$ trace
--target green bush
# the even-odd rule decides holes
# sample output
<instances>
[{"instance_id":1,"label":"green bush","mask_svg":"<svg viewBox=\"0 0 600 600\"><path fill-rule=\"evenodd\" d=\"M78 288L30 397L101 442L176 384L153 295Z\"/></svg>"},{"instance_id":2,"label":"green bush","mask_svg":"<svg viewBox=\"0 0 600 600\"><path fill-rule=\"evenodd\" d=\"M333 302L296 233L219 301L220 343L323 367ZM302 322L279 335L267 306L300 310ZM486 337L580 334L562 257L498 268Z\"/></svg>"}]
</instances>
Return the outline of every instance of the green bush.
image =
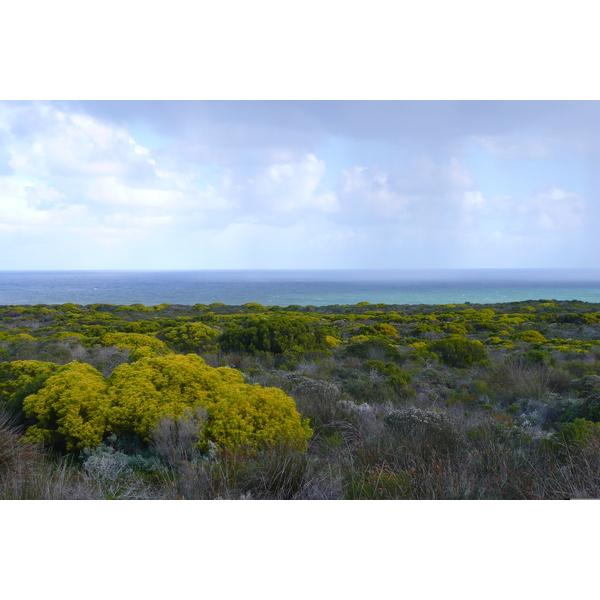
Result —
<instances>
[{"instance_id":1,"label":"green bush","mask_svg":"<svg viewBox=\"0 0 600 600\"><path fill-rule=\"evenodd\" d=\"M412 382L412 375L398 367L398 366L392 363L386 363L382 361L372 360L370 361L366 361L364 365L366 368L371 369L387 377L390 383L395 387L402 388L411 384Z\"/></svg>"},{"instance_id":2,"label":"green bush","mask_svg":"<svg viewBox=\"0 0 600 600\"><path fill-rule=\"evenodd\" d=\"M253 354L260 352L269 352L273 354L299 354L312 351L329 352L330 346L326 339L332 333L330 328L322 325L312 317L274 315L276 316L251 316L242 320L239 326L231 327L221 334L218 341L222 351L227 352L247 352Z\"/></svg>"},{"instance_id":3,"label":"green bush","mask_svg":"<svg viewBox=\"0 0 600 600\"><path fill-rule=\"evenodd\" d=\"M162 333L163 338L170 343L178 350L185 353L202 351L209 352L217 351L216 341L219 335L218 331L202 323L187 323L174 327L166 328Z\"/></svg>"},{"instance_id":4,"label":"green bush","mask_svg":"<svg viewBox=\"0 0 600 600\"><path fill-rule=\"evenodd\" d=\"M589 393L588 397L575 403L565 411L559 420L562 422L571 422L580 419L584 419L587 421L596 423L600 422L600 390L596 389Z\"/></svg>"},{"instance_id":5,"label":"green bush","mask_svg":"<svg viewBox=\"0 0 600 600\"><path fill-rule=\"evenodd\" d=\"M384 358L391 361L400 362L402 358L396 346L384 339L370 339L372 340L361 341L349 344L344 351L344 355L350 357L354 357L363 359L380 360Z\"/></svg>"},{"instance_id":6,"label":"green bush","mask_svg":"<svg viewBox=\"0 0 600 600\"><path fill-rule=\"evenodd\" d=\"M485 346L479 341L467 339L461 336L452 336L450 337L441 339L431 343L427 346L427 350L434 353L448 366L460 368L465 368L475 363L487 359L487 354Z\"/></svg>"}]
</instances>

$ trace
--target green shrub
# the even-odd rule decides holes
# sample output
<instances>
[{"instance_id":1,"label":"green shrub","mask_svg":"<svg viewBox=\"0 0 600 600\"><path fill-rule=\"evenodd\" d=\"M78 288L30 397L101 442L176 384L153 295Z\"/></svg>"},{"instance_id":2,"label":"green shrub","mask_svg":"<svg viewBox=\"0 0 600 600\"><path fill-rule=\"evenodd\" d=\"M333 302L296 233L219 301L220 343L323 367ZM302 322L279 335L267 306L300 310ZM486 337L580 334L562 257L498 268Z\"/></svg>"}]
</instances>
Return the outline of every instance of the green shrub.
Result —
<instances>
[{"instance_id":1,"label":"green shrub","mask_svg":"<svg viewBox=\"0 0 600 600\"><path fill-rule=\"evenodd\" d=\"M373 339L369 340L361 341L355 343L351 343L345 348L344 353L345 356L376 360L386 359L397 362L401 362L401 356L396 346L384 339Z\"/></svg>"},{"instance_id":2,"label":"green shrub","mask_svg":"<svg viewBox=\"0 0 600 600\"><path fill-rule=\"evenodd\" d=\"M365 367L373 370L380 374L385 376L392 385L397 388L402 389L408 386L412 383L412 375L406 371L403 370L393 363L386 363L382 361L373 360L364 362Z\"/></svg>"},{"instance_id":3,"label":"green shrub","mask_svg":"<svg viewBox=\"0 0 600 600\"><path fill-rule=\"evenodd\" d=\"M431 343L427 346L427 350L434 353L448 366L460 368L464 368L481 361L487 359L487 353L485 347L481 342L467 339L461 336L453 336L441 339Z\"/></svg>"},{"instance_id":4,"label":"green shrub","mask_svg":"<svg viewBox=\"0 0 600 600\"><path fill-rule=\"evenodd\" d=\"M561 459L572 457L573 453L583 452L590 447L595 449L594 453L597 461L597 453L600 442L600 424L590 422L584 419L577 418L563 427L560 431L555 433L551 437L544 441L544 447L548 450L554 453Z\"/></svg>"},{"instance_id":5,"label":"green shrub","mask_svg":"<svg viewBox=\"0 0 600 600\"><path fill-rule=\"evenodd\" d=\"M329 327L322 325L314 317L300 316L288 316L277 315L273 316L250 316L241 321L239 327L230 327L219 336L218 341L223 352L247 352L253 354L260 352L269 352L273 354L299 354L312 351L329 352L330 346L326 339L332 332Z\"/></svg>"},{"instance_id":6,"label":"green shrub","mask_svg":"<svg viewBox=\"0 0 600 600\"><path fill-rule=\"evenodd\" d=\"M600 389L596 389L589 393L588 397L577 402L567 409L565 411L559 420L562 422L571 422L580 419L584 419L587 421L596 423L600 422Z\"/></svg>"},{"instance_id":7,"label":"green shrub","mask_svg":"<svg viewBox=\"0 0 600 600\"><path fill-rule=\"evenodd\" d=\"M185 353L202 351L209 352L217 351L216 341L219 335L218 331L202 323L187 323L174 327L167 328L161 333L165 340L173 345L178 350Z\"/></svg>"}]
</instances>

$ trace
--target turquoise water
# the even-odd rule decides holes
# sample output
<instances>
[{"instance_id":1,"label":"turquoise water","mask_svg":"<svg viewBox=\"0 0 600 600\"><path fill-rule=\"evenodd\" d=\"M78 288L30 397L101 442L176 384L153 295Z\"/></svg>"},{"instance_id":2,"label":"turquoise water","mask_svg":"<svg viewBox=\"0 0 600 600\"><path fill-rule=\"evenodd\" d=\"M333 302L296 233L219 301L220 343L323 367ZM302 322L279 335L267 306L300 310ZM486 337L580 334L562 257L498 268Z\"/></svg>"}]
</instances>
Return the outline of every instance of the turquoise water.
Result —
<instances>
[{"instance_id":1,"label":"turquoise water","mask_svg":"<svg viewBox=\"0 0 600 600\"><path fill-rule=\"evenodd\" d=\"M354 304L363 301L374 303L401 304L489 303L545 299L600 302L600 270L472 269L468 270L399 270L239 271L0 271L0 305L21 304L97 303L153 305L163 303L186 304L221 302L233 305L254 301L268 306Z\"/></svg>"}]
</instances>

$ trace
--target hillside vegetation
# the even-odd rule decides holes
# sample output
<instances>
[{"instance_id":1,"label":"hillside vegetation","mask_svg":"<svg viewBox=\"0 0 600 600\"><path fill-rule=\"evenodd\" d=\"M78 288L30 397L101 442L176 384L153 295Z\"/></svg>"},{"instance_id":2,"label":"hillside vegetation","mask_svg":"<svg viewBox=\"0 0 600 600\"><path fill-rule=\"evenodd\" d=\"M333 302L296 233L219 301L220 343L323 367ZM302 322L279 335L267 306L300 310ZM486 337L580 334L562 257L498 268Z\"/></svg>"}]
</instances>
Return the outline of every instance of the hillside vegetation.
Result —
<instances>
[{"instance_id":1,"label":"hillside vegetation","mask_svg":"<svg viewBox=\"0 0 600 600\"><path fill-rule=\"evenodd\" d=\"M575 301L538 300L490 305L357 305L267 307L256 303L242 305L76 305L0 306L0 498L381 499L558 499L600 496L600 305Z\"/></svg>"}]
</instances>

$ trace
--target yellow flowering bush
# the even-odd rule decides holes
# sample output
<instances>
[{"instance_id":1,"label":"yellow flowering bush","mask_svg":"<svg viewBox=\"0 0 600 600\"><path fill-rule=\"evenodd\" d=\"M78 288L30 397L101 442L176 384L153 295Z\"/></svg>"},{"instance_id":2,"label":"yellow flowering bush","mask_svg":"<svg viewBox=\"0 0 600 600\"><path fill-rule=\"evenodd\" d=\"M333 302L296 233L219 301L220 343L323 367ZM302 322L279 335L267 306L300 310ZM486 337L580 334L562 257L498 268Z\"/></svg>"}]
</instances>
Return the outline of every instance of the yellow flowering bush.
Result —
<instances>
[{"instance_id":1,"label":"yellow flowering bush","mask_svg":"<svg viewBox=\"0 0 600 600\"><path fill-rule=\"evenodd\" d=\"M59 367L57 364L48 362L33 360L20 360L16 361L0 363L0 399L9 402L15 393L22 389L34 380L40 377L47 377Z\"/></svg>"},{"instance_id":2,"label":"yellow flowering bush","mask_svg":"<svg viewBox=\"0 0 600 600\"><path fill-rule=\"evenodd\" d=\"M327 343L330 348L335 348L339 347L339 345L343 343L343 341L339 339L332 336L326 336L325 338L325 342Z\"/></svg>"},{"instance_id":3,"label":"yellow flowering bush","mask_svg":"<svg viewBox=\"0 0 600 600\"><path fill-rule=\"evenodd\" d=\"M106 384L101 374L89 364L74 361L61 367L47 379L42 389L24 399L23 408L26 415L37 419L37 423L27 429L26 439L33 442L64 443L68 451L78 448L96 447L102 440L107 428L107 419L109 411L109 401L106 391Z\"/></svg>"},{"instance_id":4,"label":"yellow flowering bush","mask_svg":"<svg viewBox=\"0 0 600 600\"><path fill-rule=\"evenodd\" d=\"M13 334L6 332L2 331L0 334L0 341L5 342L30 341L36 341L36 338L28 334L23 333Z\"/></svg>"},{"instance_id":5,"label":"yellow flowering bush","mask_svg":"<svg viewBox=\"0 0 600 600\"><path fill-rule=\"evenodd\" d=\"M218 393L210 394L205 401L209 417L203 433L203 441L211 440L220 445L231 448L242 445L256 446L284 442L303 450L312 433L307 420L302 420L296 409L294 401L281 390L277 388L264 388L257 384L253 385L243 384L228 386Z\"/></svg>"},{"instance_id":6,"label":"yellow flowering bush","mask_svg":"<svg viewBox=\"0 0 600 600\"><path fill-rule=\"evenodd\" d=\"M304 445L312 433L306 422L302 421L293 400L279 389L248 385L239 371L225 367L215 368L207 366L203 359L194 354L182 355L171 354L163 357L144 358L134 363L122 365L116 369L107 381L111 408L110 422L116 433L134 433L144 440L148 440L152 429L162 417L169 416L176 418L184 414L186 410L202 407L208 409L208 420L203 431L203 441L210 440L222 446L233 447L244 444L255 445L265 442L283 441L300 446Z\"/></svg>"},{"instance_id":7,"label":"yellow flowering bush","mask_svg":"<svg viewBox=\"0 0 600 600\"><path fill-rule=\"evenodd\" d=\"M513 335L515 339L531 343L544 343L548 341L544 335L537 331L531 330L525 331Z\"/></svg>"},{"instance_id":8,"label":"yellow flowering bush","mask_svg":"<svg viewBox=\"0 0 600 600\"><path fill-rule=\"evenodd\" d=\"M102 343L107 346L115 345L119 348L128 349L134 351L144 348L148 348L154 353L158 355L163 355L169 352L166 344L154 336L136 333L128 333L116 332L106 334L102 339Z\"/></svg>"}]
</instances>

